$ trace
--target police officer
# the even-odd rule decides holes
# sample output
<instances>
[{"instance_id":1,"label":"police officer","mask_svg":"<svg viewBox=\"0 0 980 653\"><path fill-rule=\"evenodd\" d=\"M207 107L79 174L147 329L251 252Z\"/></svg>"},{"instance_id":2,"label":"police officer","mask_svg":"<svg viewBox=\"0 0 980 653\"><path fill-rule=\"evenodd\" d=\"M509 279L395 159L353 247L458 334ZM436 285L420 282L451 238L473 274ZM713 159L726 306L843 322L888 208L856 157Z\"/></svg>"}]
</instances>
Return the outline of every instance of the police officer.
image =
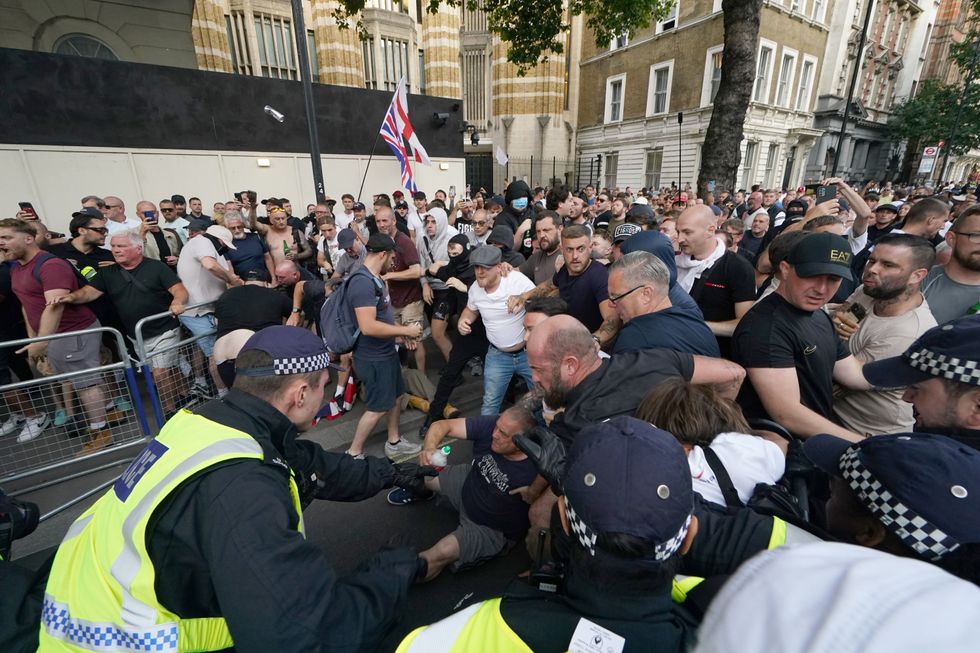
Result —
<instances>
[{"instance_id":1,"label":"police officer","mask_svg":"<svg viewBox=\"0 0 980 653\"><path fill-rule=\"evenodd\" d=\"M305 540L302 508L314 498L353 501L364 499L391 485L417 489L428 469L378 458L360 460L324 451L317 443L297 439L322 404L329 360L321 340L304 328L275 325L257 332L247 341L236 360L236 384L225 397L177 414L134 460L110 490L71 526L56 554L47 585L40 632L40 651L130 650L193 651L355 651L375 649L416 578L425 576L425 562L407 548L379 552L350 576L339 578L320 548Z\"/></svg>"},{"instance_id":2,"label":"police officer","mask_svg":"<svg viewBox=\"0 0 980 653\"><path fill-rule=\"evenodd\" d=\"M559 508L562 526L572 542L562 596L540 592L517 585L503 597L475 604L436 624L413 631L402 643L397 653L443 651L494 651L498 653L538 651L597 650L670 652L686 650L693 642L694 622L685 609L671 601L672 581L682 555L690 547L699 526L693 513L694 495L685 453L674 436L632 417L618 417L584 429L570 450Z\"/></svg>"}]
</instances>

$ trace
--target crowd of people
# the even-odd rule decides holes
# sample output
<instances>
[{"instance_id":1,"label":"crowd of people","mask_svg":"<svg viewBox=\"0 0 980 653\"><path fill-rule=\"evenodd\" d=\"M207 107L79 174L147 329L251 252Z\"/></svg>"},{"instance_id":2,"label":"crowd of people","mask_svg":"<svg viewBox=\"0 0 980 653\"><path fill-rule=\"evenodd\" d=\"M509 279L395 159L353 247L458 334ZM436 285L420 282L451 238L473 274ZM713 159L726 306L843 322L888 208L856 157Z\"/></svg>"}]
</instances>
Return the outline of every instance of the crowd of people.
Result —
<instances>
[{"instance_id":1,"label":"crowd of people","mask_svg":"<svg viewBox=\"0 0 980 653\"><path fill-rule=\"evenodd\" d=\"M504 597L474 604L405 638L398 650L584 651L589 640L623 651L805 650L804 637L859 637L889 651L898 642L942 641L944 650L969 650L980 633L974 617L980 598L980 206L976 189L846 183L833 177L811 187L694 194L674 189L536 188L515 179L500 193L376 194L368 207L349 194L311 205L295 217L290 200L243 191L204 214L200 198L140 201L132 218L119 197L84 197L64 236L52 232L32 213L0 221L0 283L6 340L116 326L147 354L168 423L106 496L76 522L54 559L41 611L41 650L82 650L92 624L108 624L109 638L181 639L181 650L371 650L379 646L414 583L461 571L525 545L535 565ZM442 496L459 515L458 527L423 550L383 550L350 577L338 578L322 551L304 540L302 508L315 498L354 501L385 489L393 511ZM32 365L45 356L56 374L96 367L101 337L95 334L4 349L0 385L33 373ZM99 376L73 378L80 405L66 405L89 454L112 443ZM358 401L364 405L346 452L330 453L297 436L322 417L340 417ZM10 390L0 433L27 443L50 424L25 392ZM900 576L910 579L877 598L902 600L903 620L877 621L878 608L854 597L853 576L880 590ZM449 403L466 375L482 378L481 414L463 418ZM940 586L963 599L934 621L913 609L932 600L913 588ZM447 465L440 449L454 438L473 442L472 461ZM427 413L418 436L401 431L406 396ZM749 604L770 600L792 625L765 641L777 620ZM386 459L365 455L365 446L384 419ZM772 595L797 575L810 578L808 596ZM843 619L825 603L861 604L867 619ZM424 398L409 388L412 373L436 380ZM350 346L337 348L334 330L350 328ZM190 361L172 345L196 337ZM763 643L744 649L740 632Z\"/></svg>"}]
</instances>

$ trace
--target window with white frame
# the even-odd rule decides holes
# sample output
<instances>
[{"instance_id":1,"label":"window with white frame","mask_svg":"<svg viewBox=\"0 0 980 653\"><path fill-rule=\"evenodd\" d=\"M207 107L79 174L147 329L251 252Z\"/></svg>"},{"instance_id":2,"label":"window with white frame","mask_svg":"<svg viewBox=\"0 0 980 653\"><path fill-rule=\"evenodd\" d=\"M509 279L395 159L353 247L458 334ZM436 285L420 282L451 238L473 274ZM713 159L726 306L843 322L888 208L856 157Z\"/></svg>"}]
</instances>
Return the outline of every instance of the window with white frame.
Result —
<instances>
[{"instance_id":1,"label":"window with white frame","mask_svg":"<svg viewBox=\"0 0 980 653\"><path fill-rule=\"evenodd\" d=\"M753 185L754 172L757 148L758 144L752 141L746 142L745 153L742 165L743 169L740 187L747 189Z\"/></svg>"},{"instance_id":2,"label":"window with white frame","mask_svg":"<svg viewBox=\"0 0 980 653\"><path fill-rule=\"evenodd\" d=\"M625 95L625 84L626 74L621 74L607 79L605 101L605 108L604 123L620 122L623 117L623 103Z\"/></svg>"},{"instance_id":3,"label":"window with white frame","mask_svg":"<svg viewBox=\"0 0 980 653\"><path fill-rule=\"evenodd\" d=\"M610 45L610 51L625 48L629 43L628 31L624 31L617 35L611 40Z\"/></svg>"},{"instance_id":4,"label":"window with white frame","mask_svg":"<svg viewBox=\"0 0 980 653\"><path fill-rule=\"evenodd\" d=\"M706 53L705 67L702 87L701 106L707 106L713 103L717 94L721 81L723 54L723 46L719 45L708 49Z\"/></svg>"},{"instance_id":5,"label":"window with white frame","mask_svg":"<svg viewBox=\"0 0 980 653\"><path fill-rule=\"evenodd\" d=\"M609 153L605 155L604 183L605 187L611 189L615 187L618 173L618 153Z\"/></svg>"},{"instance_id":6,"label":"window with white frame","mask_svg":"<svg viewBox=\"0 0 980 653\"><path fill-rule=\"evenodd\" d=\"M661 172L663 161L663 148L657 148L646 152L645 174L645 186L649 189L660 189Z\"/></svg>"},{"instance_id":7,"label":"window with white frame","mask_svg":"<svg viewBox=\"0 0 980 653\"><path fill-rule=\"evenodd\" d=\"M765 164L765 168L763 178L763 183L766 188L774 188L774 183L773 176L777 162L779 149L779 145L775 143L771 143L768 148Z\"/></svg>"},{"instance_id":8,"label":"window with white frame","mask_svg":"<svg viewBox=\"0 0 980 653\"><path fill-rule=\"evenodd\" d=\"M679 0L675 0L666 17L662 20L657 22L655 33L657 34L674 29L677 25Z\"/></svg>"},{"instance_id":9,"label":"window with white frame","mask_svg":"<svg viewBox=\"0 0 980 653\"><path fill-rule=\"evenodd\" d=\"M753 101L765 103L769 102L769 92L773 61L775 50L775 43L763 40L760 44L757 60L757 69L753 97Z\"/></svg>"},{"instance_id":10,"label":"window with white frame","mask_svg":"<svg viewBox=\"0 0 980 653\"><path fill-rule=\"evenodd\" d=\"M646 117L667 113L669 109L670 96L672 77L673 60L653 65L650 68L646 113Z\"/></svg>"},{"instance_id":11,"label":"window with white frame","mask_svg":"<svg viewBox=\"0 0 980 653\"><path fill-rule=\"evenodd\" d=\"M801 111L809 111L812 85L816 66L816 59L808 55L804 55L800 75L796 99L796 110Z\"/></svg>"},{"instance_id":12,"label":"window with white frame","mask_svg":"<svg viewBox=\"0 0 980 653\"><path fill-rule=\"evenodd\" d=\"M795 77L795 73L796 63L798 55L797 51L784 47L783 50L779 76L777 82L776 105L782 107L789 107L793 97L793 84Z\"/></svg>"},{"instance_id":13,"label":"window with white frame","mask_svg":"<svg viewBox=\"0 0 980 653\"><path fill-rule=\"evenodd\" d=\"M812 16L813 20L822 23L824 20L825 7L826 7L824 0L813 0L812 11Z\"/></svg>"},{"instance_id":14,"label":"window with white frame","mask_svg":"<svg viewBox=\"0 0 980 653\"><path fill-rule=\"evenodd\" d=\"M790 0L790 12L801 12L801 0Z\"/></svg>"}]
</instances>

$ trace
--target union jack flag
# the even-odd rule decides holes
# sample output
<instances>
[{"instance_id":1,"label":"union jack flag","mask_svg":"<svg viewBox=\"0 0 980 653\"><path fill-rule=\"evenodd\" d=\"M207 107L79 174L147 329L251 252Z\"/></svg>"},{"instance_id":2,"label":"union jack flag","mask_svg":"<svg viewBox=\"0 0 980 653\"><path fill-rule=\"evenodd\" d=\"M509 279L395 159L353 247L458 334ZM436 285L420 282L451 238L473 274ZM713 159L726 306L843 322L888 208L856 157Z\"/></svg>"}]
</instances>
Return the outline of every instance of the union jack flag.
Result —
<instances>
[{"instance_id":1,"label":"union jack flag","mask_svg":"<svg viewBox=\"0 0 980 653\"><path fill-rule=\"evenodd\" d=\"M406 81L404 76L400 81L390 104L379 133L400 163L402 182L402 186L414 194L418 190L415 184L410 163L410 158L425 165L431 165L430 160L410 122L408 116ZM411 154L405 144L406 139L412 148Z\"/></svg>"}]
</instances>

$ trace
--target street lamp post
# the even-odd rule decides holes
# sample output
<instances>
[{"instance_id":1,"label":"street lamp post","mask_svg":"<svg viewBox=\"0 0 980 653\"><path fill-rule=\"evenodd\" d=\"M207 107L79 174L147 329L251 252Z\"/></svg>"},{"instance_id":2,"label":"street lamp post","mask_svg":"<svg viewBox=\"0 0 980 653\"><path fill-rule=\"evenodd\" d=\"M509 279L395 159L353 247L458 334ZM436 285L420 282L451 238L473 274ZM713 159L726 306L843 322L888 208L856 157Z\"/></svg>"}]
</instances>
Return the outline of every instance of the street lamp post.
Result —
<instances>
[{"instance_id":1,"label":"street lamp post","mask_svg":"<svg viewBox=\"0 0 980 653\"><path fill-rule=\"evenodd\" d=\"M291 0L296 47L299 63L300 76L303 86L312 168L316 199L317 203L326 201L316 119L316 110L313 96L309 57L303 9L301 0Z\"/></svg>"},{"instance_id":2,"label":"street lamp post","mask_svg":"<svg viewBox=\"0 0 980 653\"><path fill-rule=\"evenodd\" d=\"M682 190L682 135L683 113L679 111L677 116L678 128L678 179L677 183L678 195Z\"/></svg>"},{"instance_id":3,"label":"street lamp post","mask_svg":"<svg viewBox=\"0 0 980 653\"><path fill-rule=\"evenodd\" d=\"M850 108L858 76L862 67L862 55L866 41L870 23L874 0L868 0L862 30L857 47L854 69L852 73L844 106L843 114L830 176L836 177L838 168L849 118Z\"/></svg>"}]
</instances>

